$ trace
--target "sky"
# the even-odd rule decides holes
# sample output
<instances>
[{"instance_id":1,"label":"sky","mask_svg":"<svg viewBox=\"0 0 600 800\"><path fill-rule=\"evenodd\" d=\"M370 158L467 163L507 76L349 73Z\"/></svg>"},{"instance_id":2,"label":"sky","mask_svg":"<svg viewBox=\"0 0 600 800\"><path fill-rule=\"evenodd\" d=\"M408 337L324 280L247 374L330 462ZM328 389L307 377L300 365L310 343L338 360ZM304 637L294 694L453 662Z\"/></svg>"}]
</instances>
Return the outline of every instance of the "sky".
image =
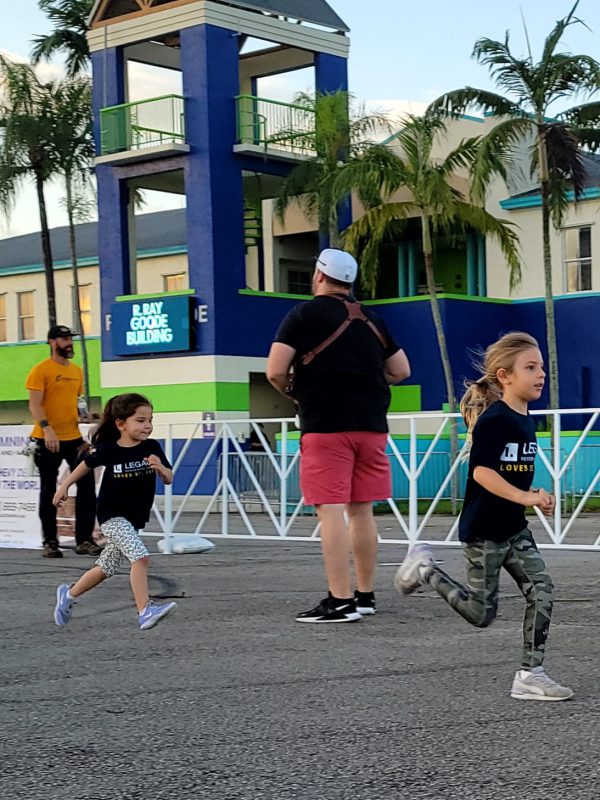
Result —
<instances>
[{"instance_id":1,"label":"sky","mask_svg":"<svg viewBox=\"0 0 600 800\"><path fill-rule=\"evenodd\" d=\"M474 42L481 37L503 39L506 31L510 31L511 49L517 55L526 55L527 49L523 20L524 18L534 59L539 58L544 39L558 19L566 15L573 4L567 0L505 0L491 4L483 0L421 0L415 3L404 0L329 0L330 4L350 29L349 83L352 93L369 106L386 110L397 119L405 112L421 113L429 102L446 91L468 85L492 89L486 69L470 58ZM0 33L0 50L22 58L28 58L33 35L49 32L49 23L37 7L37 0L19 0L4 17ZM576 15L587 24L572 27L567 32L562 43L564 50L589 54L600 61L600 3L596 0L580 0ZM34 192L28 187L18 197L10 221L0 217L0 238L39 229ZM305 73L291 78L292 74L263 87L273 99L291 99L296 91L307 89ZM162 94L164 86L158 84L152 74L139 72L136 79L135 93L138 97ZM59 187L49 187L48 198L51 226L64 224L65 216L60 201L61 193ZM152 197L145 210L156 210L166 206ZM44 68L51 72L60 68L58 64Z\"/></svg>"}]
</instances>

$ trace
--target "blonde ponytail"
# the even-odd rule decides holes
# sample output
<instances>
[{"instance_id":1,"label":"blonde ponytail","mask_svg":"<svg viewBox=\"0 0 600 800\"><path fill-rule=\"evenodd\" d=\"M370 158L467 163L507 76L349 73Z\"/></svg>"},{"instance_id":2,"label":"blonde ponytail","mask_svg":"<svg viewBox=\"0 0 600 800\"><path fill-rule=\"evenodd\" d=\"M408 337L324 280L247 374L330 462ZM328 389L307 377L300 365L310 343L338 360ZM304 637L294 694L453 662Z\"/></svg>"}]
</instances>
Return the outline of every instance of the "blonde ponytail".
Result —
<instances>
[{"instance_id":1,"label":"blonde ponytail","mask_svg":"<svg viewBox=\"0 0 600 800\"><path fill-rule=\"evenodd\" d=\"M539 347L537 340L528 333L516 331L504 335L499 340L488 347L482 356L478 367L482 375L478 380L466 382L466 391L460 402L460 410L467 428L467 442L462 452L462 458L468 456L472 439L472 431L480 415L494 403L502 399L502 385L497 376L498 371L502 369L508 373L513 370L516 359L520 353L526 350Z\"/></svg>"}]
</instances>

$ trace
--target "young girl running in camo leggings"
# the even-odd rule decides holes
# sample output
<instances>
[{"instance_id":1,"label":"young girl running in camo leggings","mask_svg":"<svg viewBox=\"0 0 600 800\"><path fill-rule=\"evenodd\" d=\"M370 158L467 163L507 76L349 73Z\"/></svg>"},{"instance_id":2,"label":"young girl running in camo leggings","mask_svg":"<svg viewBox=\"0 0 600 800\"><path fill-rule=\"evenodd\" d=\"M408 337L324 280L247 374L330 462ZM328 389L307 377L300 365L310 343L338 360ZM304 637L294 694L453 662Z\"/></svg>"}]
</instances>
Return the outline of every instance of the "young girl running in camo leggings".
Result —
<instances>
[{"instance_id":1,"label":"young girl running in camo leggings","mask_svg":"<svg viewBox=\"0 0 600 800\"><path fill-rule=\"evenodd\" d=\"M526 599L521 667L516 671L510 695L518 700L564 701L573 695L572 689L559 685L546 674L542 665L553 605L553 585L525 519L525 507L537 505L546 516L554 512L555 498L543 489L531 489L537 447L534 422L528 413L528 402L540 399L545 379L542 357L536 340L526 333L514 332L502 337L485 351L481 378L470 385L461 402L461 411L472 440L465 497L459 524L459 534L466 563L467 585L461 584L436 566L430 548L420 543L411 549L396 573L395 586L402 594L410 594L422 584L428 584L456 611L472 625L483 628L491 624L497 613L499 575L503 567L513 579Z\"/></svg>"},{"instance_id":2,"label":"young girl running in camo leggings","mask_svg":"<svg viewBox=\"0 0 600 800\"><path fill-rule=\"evenodd\" d=\"M57 625L64 626L70 621L73 604L79 596L93 588L116 572L124 556L131 564L130 581L138 613L139 629L151 628L177 607L175 602L159 605L150 602L148 592L148 570L149 552L137 532L148 522L154 498L157 474L165 484L171 484L173 479L172 469L158 442L149 438L152 431L152 407L148 399L139 394L132 393L115 396L106 404L101 422L92 436L94 448L76 468L54 495L54 504L58 506L66 500L69 486L96 467L105 466L98 498L97 517L108 543L94 566L70 587L63 583L57 588L54 618Z\"/></svg>"}]
</instances>

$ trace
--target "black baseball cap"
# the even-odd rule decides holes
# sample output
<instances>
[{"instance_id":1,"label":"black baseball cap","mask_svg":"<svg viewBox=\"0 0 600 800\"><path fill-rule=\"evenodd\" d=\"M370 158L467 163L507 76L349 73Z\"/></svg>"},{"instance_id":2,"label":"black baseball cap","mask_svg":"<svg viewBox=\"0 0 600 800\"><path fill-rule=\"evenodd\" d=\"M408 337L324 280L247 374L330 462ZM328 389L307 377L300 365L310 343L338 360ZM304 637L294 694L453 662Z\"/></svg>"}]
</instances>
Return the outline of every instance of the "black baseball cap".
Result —
<instances>
[{"instance_id":1,"label":"black baseball cap","mask_svg":"<svg viewBox=\"0 0 600 800\"><path fill-rule=\"evenodd\" d=\"M73 337L79 335L74 332L68 327L63 325L57 325L50 328L47 336L47 340L69 337Z\"/></svg>"}]
</instances>

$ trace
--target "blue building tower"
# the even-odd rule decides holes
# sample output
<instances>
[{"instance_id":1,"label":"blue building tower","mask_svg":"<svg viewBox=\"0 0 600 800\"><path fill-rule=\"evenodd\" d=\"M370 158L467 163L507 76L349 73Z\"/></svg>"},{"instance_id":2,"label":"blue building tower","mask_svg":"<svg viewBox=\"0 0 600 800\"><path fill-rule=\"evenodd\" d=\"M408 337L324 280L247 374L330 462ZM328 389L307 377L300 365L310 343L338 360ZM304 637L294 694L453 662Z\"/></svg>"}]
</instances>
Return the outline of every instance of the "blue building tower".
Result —
<instances>
[{"instance_id":1,"label":"blue building tower","mask_svg":"<svg viewBox=\"0 0 600 800\"><path fill-rule=\"evenodd\" d=\"M303 108L258 96L262 81L290 71L311 68L316 93L347 89L348 28L325 0L97 0L92 13L88 38L92 56L102 316L102 393L104 397L129 388L149 393L158 412L213 412L244 416L249 413L251 376L264 372L265 345L289 304L264 298L265 272L260 209L264 199L276 196L282 178L304 155L284 132L315 124ZM135 225L136 198L140 190L167 192L185 197L187 241L186 284L144 291L148 284L137 263ZM141 77L153 73L152 86L176 83L180 91L147 97ZM131 97L134 73L137 96Z\"/></svg>"}]
</instances>

